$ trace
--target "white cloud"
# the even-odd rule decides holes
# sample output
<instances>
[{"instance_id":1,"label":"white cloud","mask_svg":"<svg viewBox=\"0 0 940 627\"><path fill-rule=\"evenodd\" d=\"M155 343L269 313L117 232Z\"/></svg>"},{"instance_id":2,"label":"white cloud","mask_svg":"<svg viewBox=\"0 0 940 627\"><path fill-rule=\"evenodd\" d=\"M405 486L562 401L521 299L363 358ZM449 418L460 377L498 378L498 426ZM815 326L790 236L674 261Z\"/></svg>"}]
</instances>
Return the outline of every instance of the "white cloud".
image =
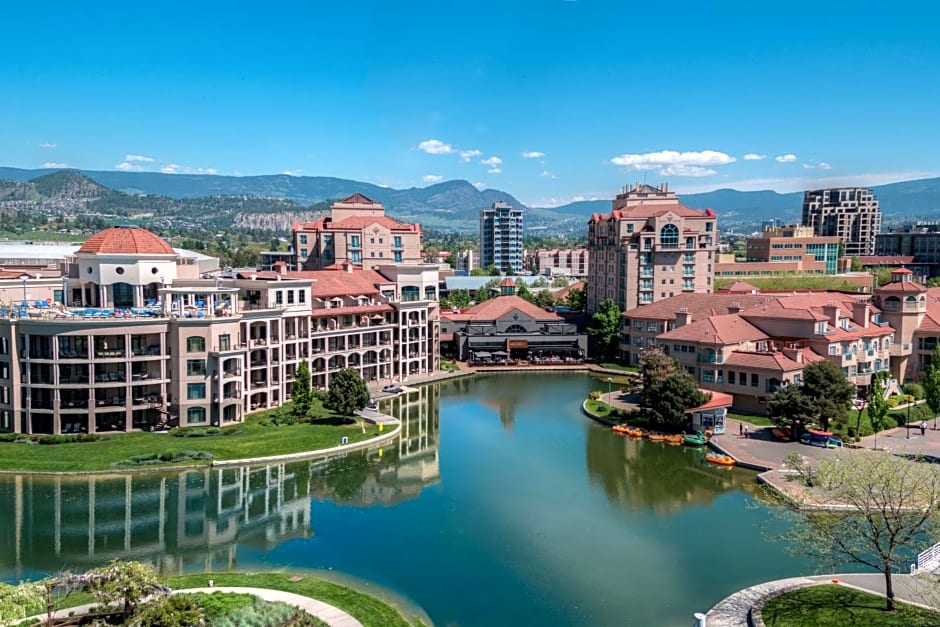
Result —
<instances>
[{"instance_id":1,"label":"white cloud","mask_svg":"<svg viewBox=\"0 0 940 627\"><path fill-rule=\"evenodd\" d=\"M817 167L820 169L826 170L830 170L832 167L829 163L825 162L820 162Z\"/></svg>"},{"instance_id":2,"label":"white cloud","mask_svg":"<svg viewBox=\"0 0 940 627\"><path fill-rule=\"evenodd\" d=\"M545 153L538 151L522 151L522 157L526 159L532 159L541 158L545 157Z\"/></svg>"},{"instance_id":3,"label":"white cloud","mask_svg":"<svg viewBox=\"0 0 940 627\"><path fill-rule=\"evenodd\" d=\"M57 143L47 142L43 142L38 144L38 147L45 149L53 149L57 147Z\"/></svg>"},{"instance_id":4,"label":"white cloud","mask_svg":"<svg viewBox=\"0 0 940 627\"><path fill-rule=\"evenodd\" d=\"M473 185L475 187L479 190L482 190L486 188L486 184L482 182L474 182Z\"/></svg>"},{"instance_id":5,"label":"white cloud","mask_svg":"<svg viewBox=\"0 0 940 627\"><path fill-rule=\"evenodd\" d=\"M474 149L470 149L466 150L462 150L458 152L460 159L464 162L470 162L472 159L481 155L481 151Z\"/></svg>"},{"instance_id":6,"label":"white cloud","mask_svg":"<svg viewBox=\"0 0 940 627\"><path fill-rule=\"evenodd\" d=\"M718 173L716 170L699 166L678 164L663 167L658 170L659 174L665 176L705 177L714 175Z\"/></svg>"},{"instance_id":7,"label":"white cloud","mask_svg":"<svg viewBox=\"0 0 940 627\"><path fill-rule=\"evenodd\" d=\"M557 179L556 175L547 170L543 170L540 175L541 176L546 178Z\"/></svg>"},{"instance_id":8,"label":"white cloud","mask_svg":"<svg viewBox=\"0 0 940 627\"><path fill-rule=\"evenodd\" d=\"M42 164L42 168L68 168L69 166L68 164L60 162L46 162Z\"/></svg>"},{"instance_id":9,"label":"white cloud","mask_svg":"<svg viewBox=\"0 0 940 627\"><path fill-rule=\"evenodd\" d=\"M708 150L697 152L682 152L667 150L657 152L640 154L622 154L609 159L612 164L636 170L646 170L661 169L671 166L705 166L724 165L736 162L735 158L723 152Z\"/></svg>"},{"instance_id":10,"label":"white cloud","mask_svg":"<svg viewBox=\"0 0 940 627\"><path fill-rule=\"evenodd\" d=\"M779 163L792 163L797 161L797 155L790 153L778 156L774 159Z\"/></svg>"},{"instance_id":11,"label":"white cloud","mask_svg":"<svg viewBox=\"0 0 940 627\"><path fill-rule=\"evenodd\" d=\"M435 183L441 181L444 176L429 174L422 176L422 181L430 183Z\"/></svg>"},{"instance_id":12,"label":"white cloud","mask_svg":"<svg viewBox=\"0 0 940 627\"><path fill-rule=\"evenodd\" d=\"M453 146L437 139L431 139L420 142L417 146L418 149L433 155L450 154L454 152Z\"/></svg>"},{"instance_id":13,"label":"white cloud","mask_svg":"<svg viewBox=\"0 0 940 627\"><path fill-rule=\"evenodd\" d=\"M749 161L754 161L766 159L766 155L763 155L755 153L746 153L743 158L744 160Z\"/></svg>"},{"instance_id":14,"label":"white cloud","mask_svg":"<svg viewBox=\"0 0 940 627\"><path fill-rule=\"evenodd\" d=\"M494 167L501 165L503 162L503 160L497 156L493 156L486 159L481 160L482 164Z\"/></svg>"},{"instance_id":15,"label":"white cloud","mask_svg":"<svg viewBox=\"0 0 940 627\"><path fill-rule=\"evenodd\" d=\"M129 161L125 161L114 165L115 169L123 171L139 171L143 169L142 167L133 163L127 162Z\"/></svg>"},{"instance_id":16,"label":"white cloud","mask_svg":"<svg viewBox=\"0 0 940 627\"><path fill-rule=\"evenodd\" d=\"M487 172L489 174L499 174L502 172L501 168L495 167L488 169Z\"/></svg>"},{"instance_id":17,"label":"white cloud","mask_svg":"<svg viewBox=\"0 0 940 627\"><path fill-rule=\"evenodd\" d=\"M177 164L169 164L160 168L161 173L174 174L182 173L187 174L206 174L213 175L217 174L217 170L214 168L194 168Z\"/></svg>"},{"instance_id":18,"label":"white cloud","mask_svg":"<svg viewBox=\"0 0 940 627\"><path fill-rule=\"evenodd\" d=\"M152 163L156 160L153 158L148 156L131 154L126 154L123 161L132 162L139 162Z\"/></svg>"}]
</instances>

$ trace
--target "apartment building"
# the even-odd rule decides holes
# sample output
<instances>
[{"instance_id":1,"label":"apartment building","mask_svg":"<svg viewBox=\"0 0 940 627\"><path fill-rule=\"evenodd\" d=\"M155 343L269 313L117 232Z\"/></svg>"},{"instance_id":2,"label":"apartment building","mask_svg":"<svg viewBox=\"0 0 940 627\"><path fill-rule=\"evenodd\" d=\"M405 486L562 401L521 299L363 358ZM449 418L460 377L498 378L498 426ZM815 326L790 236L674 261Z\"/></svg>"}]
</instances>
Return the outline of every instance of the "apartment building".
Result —
<instances>
[{"instance_id":1,"label":"apartment building","mask_svg":"<svg viewBox=\"0 0 940 627\"><path fill-rule=\"evenodd\" d=\"M863 265L874 267L888 265L895 265L898 259L918 276L933 277L940 274L940 224L931 222L906 225L895 229L887 233L880 233L876 236L874 257L861 258Z\"/></svg>"},{"instance_id":2,"label":"apartment building","mask_svg":"<svg viewBox=\"0 0 940 627\"><path fill-rule=\"evenodd\" d=\"M669 191L666 182L660 188L638 183L625 188L614 200L610 214L594 214L588 222L588 241L589 261L587 306L588 312L596 311L602 300L611 299L624 311L686 293L711 293L718 240L717 217L713 210L696 210L681 205L675 193Z\"/></svg>"},{"instance_id":3,"label":"apartment building","mask_svg":"<svg viewBox=\"0 0 940 627\"><path fill-rule=\"evenodd\" d=\"M861 188L832 188L819 190L805 191L802 212L802 224L813 228L817 236L838 237L844 246L844 252L847 257L874 255L876 236L880 233L882 217L878 201L869 189Z\"/></svg>"},{"instance_id":4,"label":"apartment building","mask_svg":"<svg viewBox=\"0 0 940 627\"><path fill-rule=\"evenodd\" d=\"M423 268L400 272L391 279L375 271L359 269L348 263L318 272L288 272L282 263L278 272L254 272L227 279L202 276L188 258L181 257L158 236L137 227L113 227L93 236L64 263L63 291L77 306L70 309L61 304L4 309L0 322L0 430L33 433L83 433L151 429L165 425L222 425L240 422L249 411L279 406L288 400L299 361L310 360L314 386L327 387L330 375L343 367L356 367L367 381L401 378L438 369L436 273Z\"/></svg>"},{"instance_id":5,"label":"apartment building","mask_svg":"<svg viewBox=\"0 0 940 627\"><path fill-rule=\"evenodd\" d=\"M505 274L518 274L522 272L524 262L523 231L524 209L514 208L505 202L497 201L491 207L480 210L479 222L480 244L480 266L484 268L494 266Z\"/></svg>"},{"instance_id":6,"label":"apartment building","mask_svg":"<svg viewBox=\"0 0 940 627\"><path fill-rule=\"evenodd\" d=\"M301 270L320 270L345 261L368 268L392 264L421 264L421 225L403 223L387 216L383 205L357 193L331 205L330 215L314 222L298 223L293 226L293 247L296 252L296 267Z\"/></svg>"},{"instance_id":7,"label":"apartment building","mask_svg":"<svg viewBox=\"0 0 940 627\"><path fill-rule=\"evenodd\" d=\"M585 248L578 248L574 249L558 249L538 250L526 254L526 268L533 273L548 276L568 276L578 278L584 278L588 277L589 261L589 251Z\"/></svg>"},{"instance_id":8,"label":"apartment building","mask_svg":"<svg viewBox=\"0 0 940 627\"><path fill-rule=\"evenodd\" d=\"M779 386L800 382L805 365L825 358L835 363L856 386L867 388L875 371L892 369L896 329L883 317L882 310L863 297L830 292L815 294L796 294L787 296L750 294L722 295L720 301L713 301L718 295L664 301L649 308L640 308L624 313L624 343L634 340L636 327L661 330L651 342L673 357L703 388L733 395L735 409L764 413L769 398Z\"/></svg>"}]
</instances>

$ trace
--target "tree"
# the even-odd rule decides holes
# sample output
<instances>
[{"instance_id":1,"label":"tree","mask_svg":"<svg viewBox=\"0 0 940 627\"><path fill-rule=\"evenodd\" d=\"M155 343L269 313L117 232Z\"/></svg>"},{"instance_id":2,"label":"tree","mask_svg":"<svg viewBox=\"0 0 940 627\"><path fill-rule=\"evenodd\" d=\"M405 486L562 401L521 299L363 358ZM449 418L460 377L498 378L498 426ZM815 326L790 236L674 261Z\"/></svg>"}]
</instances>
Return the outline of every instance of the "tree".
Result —
<instances>
[{"instance_id":1,"label":"tree","mask_svg":"<svg viewBox=\"0 0 940 627\"><path fill-rule=\"evenodd\" d=\"M534 295L532 302L538 306L544 308L550 308L557 305L558 301L554 294L549 289L543 289Z\"/></svg>"},{"instance_id":2,"label":"tree","mask_svg":"<svg viewBox=\"0 0 940 627\"><path fill-rule=\"evenodd\" d=\"M789 428L794 437L798 438L803 431L807 423L811 421L816 414L816 406L812 399L803 393L801 386L793 384L779 387L769 400L768 405L769 414L779 426Z\"/></svg>"},{"instance_id":3,"label":"tree","mask_svg":"<svg viewBox=\"0 0 940 627\"><path fill-rule=\"evenodd\" d=\"M478 267L477 268L473 268L470 272L470 276L488 276L487 271L488 270Z\"/></svg>"},{"instance_id":4,"label":"tree","mask_svg":"<svg viewBox=\"0 0 940 627\"><path fill-rule=\"evenodd\" d=\"M29 608L37 608L43 604L44 597L41 585L31 582L24 582L17 585L11 585L0 582L0 623L11 624L18 619L26 618Z\"/></svg>"},{"instance_id":5,"label":"tree","mask_svg":"<svg viewBox=\"0 0 940 627\"><path fill-rule=\"evenodd\" d=\"M464 289L449 291L447 298L441 298L441 304L442 308L449 308L464 309L470 307L471 298L468 290Z\"/></svg>"},{"instance_id":6,"label":"tree","mask_svg":"<svg viewBox=\"0 0 940 627\"><path fill-rule=\"evenodd\" d=\"M569 308L575 311L583 311L586 306L586 295L585 290L576 288L574 288L569 290L567 297L567 304Z\"/></svg>"},{"instance_id":7,"label":"tree","mask_svg":"<svg viewBox=\"0 0 940 627\"><path fill-rule=\"evenodd\" d=\"M203 612L198 603L193 599L192 595L180 594L163 599L162 601L150 603L134 618L133 623L134 627L187 627L203 624Z\"/></svg>"},{"instance_id":8,"label":"tree","mask_svg":"<svg viewBox=\"0 0 940 627\"><path fill-rule=\"evenodd\" d=\"M923 547L935 539L940 527L940 476L931 464L901 459L887 452L863 450L838 457L827 456L822 458L815 469L802 471L809 503L792 504L779 510L788 522L776 538L786 543L786 550L792 553L813 556L835 569L850 563L865 565L882 573L885 579L886 610L894 610L893 571L905 567ZM799 510L800 505L826 505L834 503L841 505L839 512Z\"/></svg>"},{"instance_id":9,"label":"tree","mask_svg":"<svg viewBox=\"0 0 940 627\"><path fill-rule=\"evenodd\" d=\"M884 382L888 374L884 371L879 371L874 375L870 391L867 400L867 409L870 422L874 432L874 448L877 449L877 436L879 432L885 428L890 408L884 394Z\"/></svg>"},{"instance_id":10,"label":"tree","mask_svg":"<svg viewBox=\"0 0 940 627\"><path fill-rule=\"evenodd\" d=\"M851 272L859 272L863 270L863 267L859 256L853 256L851 259Z\"/></svg>"},{"instance_id":11,"label":"tree","mask_svg":"<svg viewBox=\"0 0 940 627\"><path fill-rule=\"evenodd\" d=\"M168 596L170 589L160 583L155 570L150 566L139 562L114 560L104 568L86 573L91 581L90 589L96 598L104 604L121 604L125 622L131 617L142 600L150 596Z\"/></svg>"},{"instance_id":12,"label":"tree","mask_svg":"<svg viewBox=\"0 0 940 627\"><path fill-rule=\"evenodd\" d=\"M594 313L587 328L587 333L593 338L597 359L610 361L616 359L619 346L621 322L622 318L620 309L612 299L605 299L599 306L598 311Z\"/></svg>"},{"instance_id":13,"label":"tree","mask_svg":"<svg viewBox=\"0 0 940 627\"><path fill-rule=\"evenodd\" d=\"M552 279L551 283L551 287L556 288L564 288L569 285L569 281L568 277L564 276L557 276Z\"/></svg>"},{"instance_id":14,"label":"tree","mask_svg":"<svg viewBox=\"0 0 940 627\"><path fill-rule=\"evenodd\" d=\"M291 396L293 413L296 418L300 419L309 416L311 409L313 397L311 390L311 374L306 360L301 360L296 370Z\"/></svg>"},{"instance_id":15,"label":"tree","mask_svg":"<svg viewBox=\"0 0 940 627\"><path fill-rule=\"evenodd\" d=\"M478 289L476 295L476 301L479 303L488 300L491 296L491 290L499 287L500 282L501 282L499 278L495 278L489 280Z\"/></svg>"},{"instance_id":16,"label":"tree","mask_svg":"<svg viewBox=\"0 0 940 627\"><path fill-rule=\"evenodd\" d=\"M708 400L709 395L700 391L693 379L679 367L678 363L659 349L652 349L643 353L639 361L640 379L642 383L640 394L640 404L647 418L651 423L670 428L678 428L684 425L686 410L700 405Z\"/></svg>"},{"instance_id":17,"label":"tree","mask_svg":"<svg viewBox=\"0 0 940 627\"><path fill-rule=\"evenodd\" d=\"M501 270L492 264L486 268L486 274L489 276L501 276Z\"/></svg>"},{"instance_id":18,"label":"tree","mask_svg":"<svg viewBox=\"0 0 940 627\"><path fill-rule=\"evenodd\" d=\"M937 414L940 413L940 345L938 345L934 353L931 357L930 361L921 383L924 387L926 402L931 411L934 415L934 429L937 429Z\"/></svg>"},{"instance_id":19,"label":"tree","mask_svg":"<svg viewBox=\"0 0 940 627\"><path fill-rule=\"evenodd\" d=\"M370 397L367 387L358 370L351 368L347 368L340 371L331 377L326 403L326 407L332 411L343 416L352 416L357 411L362 409L368 404Z\"/></svg>"},{"instance_id":20,"label":"tree","mask_svg":"<svg viewBox=\"0 0 940 627\"><path fill-rule=\"evenodd\" d=\"M838 366L827 360L821 360L808 365L803 372L803 382L801 388L802 393L812 400L816 408L816 413L824 430L828 430L831 423L843 424L847 422L848 416L848 410L856 393L856 387L846 377Z\"/></svg>"}]
</instances>

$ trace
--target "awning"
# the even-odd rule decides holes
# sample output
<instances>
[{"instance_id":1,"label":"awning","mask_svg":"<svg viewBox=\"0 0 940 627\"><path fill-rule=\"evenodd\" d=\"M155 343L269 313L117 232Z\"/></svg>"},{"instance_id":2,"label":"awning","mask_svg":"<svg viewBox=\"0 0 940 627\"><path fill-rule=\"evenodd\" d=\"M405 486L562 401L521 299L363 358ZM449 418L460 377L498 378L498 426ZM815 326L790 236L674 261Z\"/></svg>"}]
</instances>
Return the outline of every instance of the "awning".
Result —
<instances>
[{"instance_id":1,"label":"awning","mask_svg":"<svg viewBox=\"0 0 940 627\"><path fill-rule=\"evenodd\" d=\"M503 357L508 356L508 353L504 351L496 351L492 353L492 355L498 357Z\"/></svg>"},{"instance_id":2,"label":"awning","mask_svg":"<svg viewBox=\"0 0 940 627\"><path fill-rule=\"evenodd\" d=\"M529 345L528 340L524 339L507 339L506 343L506 347L508 350L517 349L527 349Z\"/></svg>"},{"instance_id":3,"label":"awning","mask_svg":"<svg viewBox=\"0 0 940 627\"><path fill-rule=\"evenodd\" d=\"M492 356L491 353L483 351L478 351L480 352L474 352L473 355L476 358L488 358Z\"/></svg>"}]
</instances>

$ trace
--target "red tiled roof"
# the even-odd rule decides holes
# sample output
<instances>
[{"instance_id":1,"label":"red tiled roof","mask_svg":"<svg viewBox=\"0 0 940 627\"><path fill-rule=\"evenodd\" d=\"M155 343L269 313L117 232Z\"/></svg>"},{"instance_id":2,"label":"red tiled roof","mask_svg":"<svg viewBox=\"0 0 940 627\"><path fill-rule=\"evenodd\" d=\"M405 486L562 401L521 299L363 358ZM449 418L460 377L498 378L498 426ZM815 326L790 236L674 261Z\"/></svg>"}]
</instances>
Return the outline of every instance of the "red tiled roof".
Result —
<instances>
[{"instance_id":1,"label":"red tiled roof","mask_svg":"<svg viewBox=\"0 0 940 627\"><path fill-rule=\"evenodd\" d=\"M737 305L744 310L766 302L769 298L761 295L717 293L712 294L685 293L631 309L624 312L623 316L633 319L675 320L677 310L682 307L686 307L692 315L693 321L705 316L730 313L730 307Z\"/></svg>"},{"instance_id":2,"label":"red tiled roof","mask_svg":"<svg viewBox=\"0 0 940 627\"><path fill-rule=\"evenodd\" d=\"M358 192L340 201L342 203L370 204L379 204L374 201L370 199L362 194Z\"/></svg>"},{"instance_id":3,"label":"red tiled roof","mask_svg":"<svg viewBox=\"0 0 940 627\"><path fill-rule=\"evenodd\" d=\"M738 315L730 314L728 315L715 315L704 318L659 335L657 339L666 341L679 340L723 345L769 339L768 335Z\"/></svg>"},{"instance_id":4,"label":"red tiled roof","mask_svg":"<svg viewBox=\"0 0 940 627\"><path fill-rule=\"evenodd\" d=\"M341 264L334 264L334 269L299 271L290 271L283 273L264 271L237 274L239 278L248 278L252 275L261 280L276 280L280 278L284 280L312 280L312 297L317 298L329 298L346 296L375 295L381 293L376 285L386 285L394 283L376 271L369 269L362 269L354 266L351 272L347 271Z\"/></svg>"},{"instance_id":5,"label":"red tiled roof","mask_svg":"<svg viewBox=\"0 0 940 627\"><path fill-rule=\"evenodd\" d=\"M554 312L547 311L535 305L516 295L508 295L494 297L476 305L460 314L441 314L441 318L445 318L454 321L490 321L500 319L515 310L524 315L538 321L562 321L563 319Z\"/></svg>"},{"instance_id":6,"label":"red tiled roof","mask_svg":"<svg viewBox=\"0 0 940 627\"><path fill-rule=\"evenodd\" d=\"M559 299L566 299L571 292L571 291L576 289L580 290L584 290L585 286L584 281L578 281L571 284L566 287L561 289L555 293L555 297Z\"/></svg>"},{"instance_id":7,"label":"red tiled roof","mask_svg":"<svg viewBox=\"0 0 940 627\"><path fill-rule=\"evenodd\" d=\"M904 267L893 270L891 273L892 275L897 274L911 275L915 273L909 269Z\"/></svg>"},{"instance_id":8,"label":"red tiled roof","mask_svg":"<svg viewBox=\"0 0 940 627\"><path fill-rule=\"evenodd\" d=\"M919 293L928 291L926 287L913 281L892 281L892 282L877 288L875 293ZM896 270L891 274L901 274L900 271Z\"/></svg>"},{"instance_id":9,"label":"red tiled roof","mask_svg":"<svg viewBox=\"0 0 940 627\"><path fill-rule=\"evenodd\" d=\"M733 351L723 364L727 367L730 366L746 368L766 370L784 373L802 370L806 364L802 364L789 358L781 352L767 353L758 353L738 351Z\"/></svg>"},{"instance_id":10,"label":"red tiled roof","mask_svg":"<svg viewBox=\"0 0 940 627\"><path fill-rule=\"evenodd\" d=\"M736 281L731 285L723 290L729 293L756 293L760 291L757 287L744 281Z\"/></svg>"},{"instance_id":11,"label":"red tiled roof","mask_svg":"<svg viewBox=\"0 0 940 627\"><path fill-rule=\"evenodd\" d=\"M382 226L392 231L416 231L416 225L403 223L386 216L351 216L336 222L329 220L324 221L324 227L329 230L346 230L350 229L359 230L366 228L375 224Z\"/></svg>"},{"instance_id":12,"label":"red tiled roof","mask_svg":"<svg viewBox=\"0 0 940 627\"><path fill-rule=\"evenodd\" d=\"M506 277L499 283L500 287L514 287L515 285L514 281L510 277Z\"/></svg>"},{"instance_id":13,"label":"red tiled roof","mask_svg":"<svg viewBox=\"0 0 940 627\"><path fill-rule=\"evenodd\" d=\"M78 249L78 253L142 255L177 255L172 247L163 239L151 232L135 226L115 226L103 230L93 235Z\"/></svg>"},{"instance_id":14,"label":"red tiled roof","mask_svg":"<svg viewBox=\"0 0 940 627\"><path fill-rule=\"evenodd\" d=\"M689 412L698 411L704 411L726 407L731 407L733 404L733 395L725 393L700 388L700 392L711 395L710 399L703 404L697 407L685 410Z\"/></svg>"},{"instance_id":15,"label":"red tiled roof","mask_svg":"<svg viewBox=\"0 0 940 627\"><path fill-rule=\"evenodd\" d=\"M711 218L716 214L711 210L696 210L677 203L673 204L661 204L640 202L639 204L614 210L608 214L593 214L589 222L595 222L613 220L658 217L670 212L684 218Z\"/></svg>"}]
</instances>

